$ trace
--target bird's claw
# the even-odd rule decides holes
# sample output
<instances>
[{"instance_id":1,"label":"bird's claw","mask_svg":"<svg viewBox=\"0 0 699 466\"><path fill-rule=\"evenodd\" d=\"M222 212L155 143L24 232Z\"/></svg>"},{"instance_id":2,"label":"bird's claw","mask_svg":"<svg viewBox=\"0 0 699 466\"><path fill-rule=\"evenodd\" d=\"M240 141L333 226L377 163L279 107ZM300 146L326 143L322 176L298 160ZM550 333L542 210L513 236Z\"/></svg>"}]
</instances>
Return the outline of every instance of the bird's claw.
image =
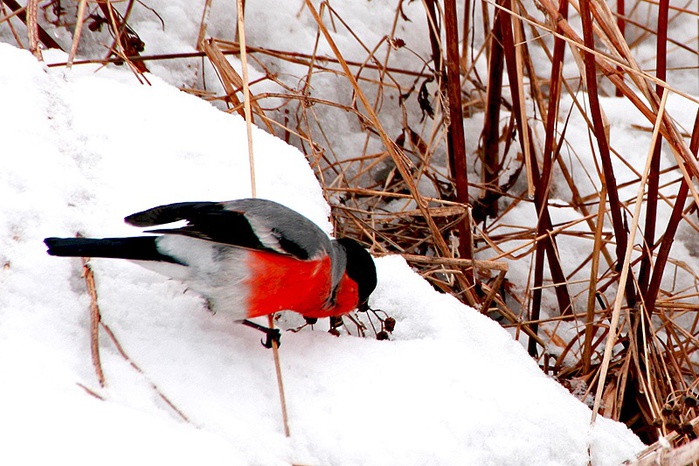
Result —
<instances>
[{"instance_id":1,"label":"bird's claw","mask_svg":"<svg viewBox=\"0 0 699 466\"><path fill-rule=\"evenodd\" d=\"M271 328L266 327L246 319L246 320L241 321L242 324L255 329L262 332L266 335L265 339L261 340L261 344L268 349L273 347L276 342L277 349L280 345L281 337L281 333L279 329Z\"/></svg>"},{"instance_id":2,"label":"bird's claw","mask_svg":"<svg viewBox=\"0 0 699 466\"><path fill-rule=\"evenodd\" d=\"M267 329L266 333L266 337L263 341L261 338L261 344L266 348L271 349L276 343L277 349L281 344L281 333L279 329Z\"/></svg>"}]
</instances>

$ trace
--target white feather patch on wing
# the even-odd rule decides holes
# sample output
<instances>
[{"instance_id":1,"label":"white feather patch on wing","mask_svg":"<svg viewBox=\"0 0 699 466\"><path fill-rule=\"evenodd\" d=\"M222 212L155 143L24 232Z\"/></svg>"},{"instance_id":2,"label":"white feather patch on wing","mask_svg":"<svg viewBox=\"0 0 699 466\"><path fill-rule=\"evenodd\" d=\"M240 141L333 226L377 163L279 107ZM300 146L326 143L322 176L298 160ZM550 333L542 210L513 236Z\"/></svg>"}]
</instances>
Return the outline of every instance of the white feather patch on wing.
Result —
<instances>
[{"instance_id":1,"label":"white feather patch on wing","mask_svg":"<svg viewBox=\"0 0 699 466\"><path fill-rule=\"evenodd\" d=\"M282 254L289 254L282 247L277 236L274 233L266 224L254 216L245 214L245 216L253 230L255 234L259 239L260 243L266 247Z\"/></svg>"}]
</instances>

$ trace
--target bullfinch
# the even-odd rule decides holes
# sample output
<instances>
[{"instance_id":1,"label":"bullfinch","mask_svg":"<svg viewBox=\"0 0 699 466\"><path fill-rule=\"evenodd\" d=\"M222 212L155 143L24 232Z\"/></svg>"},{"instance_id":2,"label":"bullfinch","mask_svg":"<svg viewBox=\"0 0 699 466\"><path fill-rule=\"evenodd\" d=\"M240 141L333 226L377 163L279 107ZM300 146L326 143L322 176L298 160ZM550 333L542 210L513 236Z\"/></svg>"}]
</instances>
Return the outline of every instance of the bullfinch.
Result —
<instances>
[{"instance_id":1,"label":"bullfinch","mask_svg":"<svg viewBox=\"0 0 699 466\"><path fill-rule=\"evenodd\" d=\"M357 309L368 309L368 298L377 285L375 264L370 254L354 240L349 238L331 239L313 222L299 213L273 201L261 199L242 199L224 202L185 202L159 206L125 217L126 223L138 227L154 227L185 220L185 225L145 230L157 235L100 239L84 238L48 238L44 240L50 255L72 257L93 257L128 259L154 271L182 282L205 298L211 310L226 313L250 326L268 332L266 346L271 346L271 339L279 340L279 334L247 320L285 310L295 311L310 320L322 317L338 316Z\"/></svg>"}]
</instances>

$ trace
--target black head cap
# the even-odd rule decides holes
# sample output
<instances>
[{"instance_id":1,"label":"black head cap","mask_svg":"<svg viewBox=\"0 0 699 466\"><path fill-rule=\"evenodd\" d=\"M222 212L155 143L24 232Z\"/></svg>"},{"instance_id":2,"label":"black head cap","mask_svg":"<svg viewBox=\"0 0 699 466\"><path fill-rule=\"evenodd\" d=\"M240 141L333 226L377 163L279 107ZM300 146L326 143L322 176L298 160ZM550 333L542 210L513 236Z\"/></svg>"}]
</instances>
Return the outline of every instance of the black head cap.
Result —
<instances>
[{"instance_id":1,"label":"black head cap","mask_svg":"<svg viewBox=\"0 0 699 466\"><path fill-rule=\"evenodd\" d=\"M369 297L377 285L377 278L375 265L372 256L359 243L352 239L348 238L342 238L337 240L345 249L347 257L346 272L349 277L358 284L359 303L360 309L366 306Z\"/></svg>"}]
</instances>

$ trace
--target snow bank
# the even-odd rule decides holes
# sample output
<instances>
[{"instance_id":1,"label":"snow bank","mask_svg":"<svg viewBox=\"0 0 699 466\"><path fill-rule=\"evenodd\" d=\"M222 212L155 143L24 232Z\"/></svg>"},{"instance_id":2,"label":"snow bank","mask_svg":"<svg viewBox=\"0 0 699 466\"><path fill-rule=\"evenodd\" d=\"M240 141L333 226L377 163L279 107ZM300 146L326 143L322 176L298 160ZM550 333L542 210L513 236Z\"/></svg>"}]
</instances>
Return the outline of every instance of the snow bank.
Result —
<instances>
[{"instance_id":1,"label":"snow bank","mask_svg":"<svg viewBox=\"0 0 699 466\"><path fill-rule=\"evenodd\" d=\"M88 301L78 260L48 257L41 241L45 236L82 234L92 236L138 233L120 221L125 215L157 204L187 200L220 200L250 196L245 126L239 117L228 115L149 76L152 86L139 85L130 73L120 70L47 70L28 53L0 43L0 131L4 155L0 179L0 345L0 464L40 464L69 461L73 464L377 464L554 465L616 465L643 447L639 440L622 425L603 419L590 428L590 410L544 374L501 327L449 296L437 293L398 257L378 258L379 285L370 303L398 320L392 341L377 341L308 330L284 334L281 355L292 437L283 436L272 353L259 345L260 335L204 308L202 300L179 284L123 261L93 260L104 322L113 330L127 354L144 372L136 371L102 332L101 349L107 385L100 389L90 363ZM329 210L302 154L257 129L254 133L258 195L285 203L330 231ZM161 399L155 386L190 420L185 421Z\"/></svg>"}]
</instances>

